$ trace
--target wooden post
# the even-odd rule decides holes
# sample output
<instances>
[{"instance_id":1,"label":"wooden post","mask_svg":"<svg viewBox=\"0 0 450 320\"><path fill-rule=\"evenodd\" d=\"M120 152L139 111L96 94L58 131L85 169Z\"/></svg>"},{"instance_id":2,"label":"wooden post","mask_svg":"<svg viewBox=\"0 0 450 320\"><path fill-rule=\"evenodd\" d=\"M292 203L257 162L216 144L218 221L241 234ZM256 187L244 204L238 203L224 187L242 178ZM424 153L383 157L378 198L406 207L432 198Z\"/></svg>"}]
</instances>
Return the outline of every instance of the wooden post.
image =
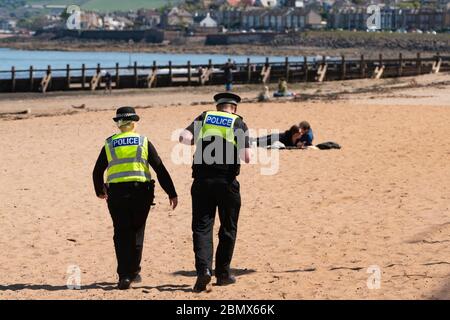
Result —
<instances>
[{"instance_id":1,"label":"wooden post","mask_svg":"<svg viewBox=\"0 0 450 320\"><path fill-rule=\"evenodd\" d=\"M440 72L440 68L442 63L442 60L440 56L439 52L438 52L435 57L435 61L432 66L432 70L431 73L438 73Z\"/></svg>"},{"instance_id":2,"label":"wooden post","mask_svg":"<svg viewBox=\"0 0 450 320\"><path fill-rule=\"evenodd\" d=\"M290 71L289 58L287 57L285 57L285 77L287 82L289 82Z\"/></svg>"},{"instance_id":3,"label":"wooden post","mask_svg":"<svg viewBox=\"0 0 450 320\"><path fill-rule=\"evenodd\" d=\"M172 61L169 61L169 84L172 85L173 81L173 74L172 65Z\"/></svg>"},{"instance_id":4,"label":"wooden post","mask_svg":"<svg viewBox=\"0 0 450 320\"><path fill-rule=\"evenodd\" d=\"M422 71L422 66L421 55L418 51L417 55L416 66L417 71L417 75L421 75Z\"/></svg>"},{"instance_id":5,"label":"wooden post","mask_svg":"<svg viewBox=\"0 0 450 320\"><path fill-rule=\"evenodd\" d=\"M252 76L251 65L250 58L247 58L247 83L250 83L251 81L251 74Z\"/></svg>"},{"instance_id":6,"label":"wooden post","mask_svg":"<svg viewBox=\"0 0 450 320\"><path fill-rule=\"evenodd\" d=\"M345 80L346 78L346 66L345 57L343 54L341 57L341 80Z\"/></svg>"},{"instance_id":7,"label":"wooden post","mask_svg":"<svg viewBox=\"0 0 450 320\"><path fill-rule=\"evenodd\" d=\"M208 83L212 83L213 72L213 68L212 61L210 58L208 61Z\"/></svg>"},{"instance_id":8,"label":"wooden post","mask_svg":"<svg viewBox=\"0 0 450 320\"><path fill-rule=\"evenodd\" d=\"M70 66L68 63L66 66L66 85L67 89L70 89L71 82L70 71Z\"/></svg>"},{"instance_id":9,"label":"wooden post","mask_svg":"<svg viewBox=\"0 0 450 320\"><path fill-rule=\"evenodd\" d=\"M364 55L361 55L360 64L360 70L361 78L365 78L366 74L366 69Z\"/></svg>"},{"instance_id":10,"label":"wooden post","mask_svg":"<svg viewBox=\"0 0 450 320\"><path fill-rule=\"evenodd\" d=\"M401 77L403 72L403 57L401 52L399 55L398 73L398 76Z\"/></svg>"},{"instance_id":11,"label":"wooden post","mask_svg":"<svg viewBox=\"0 0 450 320\"><path fill-rule=\"evenodd\" d=\"M304 56L304 65L303 63L304 71L304 81L307 82L308 82L308 65L307 58L308 57Z\"/></svg>"},{"instance_id":12,"label":"wooden post","mask_svg":"<svg viewBox=\"0 0 450 320\"><path fill-rule=\"evenodd\" d=\"M318 67L316 79L318 82L322 82L327 79L326 78L327 71L328 65L327 65L325 56L322 56L322 61Z\"/></svg>"},{"instance_id":13,"label":"wooden post","mask_svg":"<svg viewBox=\"0 0 450 320\"><path fill-rule=\"evenodd\" d=\"M90 82L90 87L91 91L95 91L101 82L102 81L101 68L100 64L97 64L96 73L92 78Z\"/></svg>"},{"instance_id":14,"label":"wooden post","mask_svg":"<svg viewBox=\"0 0 450 320\"><path fill-rule=\"evenodd\" d=\"M33 91L34 87L34 77L33 66L30 66L29 71L29 77L30 91Z\"/></svg>"},{"instance_id":15,"label":"wooden post","mask_svg":"<svg viewBox=\"0 0 450 320\"><path fill-rule=\"evenodd\" d=\"M12 66L11 71L11 91L14 92L15 92L16 88L16 71L14 66Z\"/></svg>"},{"instance_id":16,"label":"wooden post","mask_svg":"<svg viewBox=\"0 0 450 320\"><path fill-rule=\"evenodd\" d=\"M137 66L137 62L135 61L133 66L134 78L134 85L136 89L138 86L138 77Z\"/></svg>"},{"instance_id":17,"label":"wooden post","mask_svg":"<svg viewBox=\"0 0 450 320\"><path fill-rule=\"evenodd\" d=\"M52 76L51 66L49 64L46 72L46 76L42 79L41 83L41 87L42 93L46 93L51 80Z\"/></svg>"},{"instance_id":18,"label":"wooden post","mask_svg":"<svg viewBox=\"0 0 450 320\"><path fill-rule=\"evenodd\" d=\"M191 70L191 61L189 61L187 62L188 74L188 86L192 85L191 84L191 79L192 75Z\"/></svg>"},{"instance_id":19,"label":"wooden post","mask_svg":"<svg viewBox=\"0 0 450 320\"><path fill-rule=\"evenodd\" d=\"M82 64L81 77L81 85L82 89L85 89L86 75L86 71L85 64Z\"/></svg>"},{"instance_id":20,"label":"wooden post","mask_svg":"<svg viewBox=\"0 0 450 320\"><path fill-rule=\"evenodd\" d=\"M120 87L120 72L119 63L116 63L115 72L116 73L115 76L116 80L115 78L115 87L116 89Z\"/></svg>"},{"instance_id":21,"label":"wooden post","mask_svg":"<svg viewBox=\"0 0 450 320\"><path fill-rule=\"evenodd\" d=\"M152 68L154 75L154 80L152 84L153 87L156 87L157 83L157 63L154 59Z\"/></svg>"},{"instance_id":22,"label":"wooden post","mask_svg":"<svg viewBox=\"0 0 450 320\"><path fill-rule=\"evenodd\" d=\"M381 78L383 75L385 68L385 67L383 64L383 59L382 54L379 54L379 59L378 64L375 68L373 72L372 79L381 79Z\"/></svg>"}]
</instances>

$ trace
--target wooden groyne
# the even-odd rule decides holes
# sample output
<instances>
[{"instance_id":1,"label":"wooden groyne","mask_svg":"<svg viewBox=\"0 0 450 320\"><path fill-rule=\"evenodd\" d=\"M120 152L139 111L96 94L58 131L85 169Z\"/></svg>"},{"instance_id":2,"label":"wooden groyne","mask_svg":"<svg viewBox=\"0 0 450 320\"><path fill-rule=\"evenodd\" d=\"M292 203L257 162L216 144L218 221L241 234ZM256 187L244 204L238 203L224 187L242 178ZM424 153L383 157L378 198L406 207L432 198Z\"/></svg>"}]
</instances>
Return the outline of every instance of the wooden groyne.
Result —
<instances>
[{"instance_id":1,"label":"wooden groyne","mask_svg":"<svg viewBox=\"0 0 450 320\"><path fill-rule=\"evenodd\" d=\"M155 61L150 65L139 65L135 62L132 66L121 66L117 63L114 67L105 67L98 64L95 68L83 66L76 68L68 64L64 69L54 69L50 66L45 69L36 69L31 66L26 70L18 70L14 67L9 70L0 71L0 93L21 92L37 92L91 90L105 90L107 79L106 74L110 74L110 82L113 90L118 89L167 87L186 86L219 85L225 84L225 76L222 69L223 65L214 65L211 60L203 65L193 65L188 61L186 65L174 65L170 62L166 65L160 66ZM386 59L380 54L378 59L367 60L363 55L358 59L346 59L344 55L339 59L321 59L310 62L307 58L291 59L287 58L282 62L271 62L268 57L264 63L254 63L249 59L244 63L234 64L233 73L233 84L277 83L280 78L285 78L288 82L313 82L373 78L392 78L442 72L450 72L450 56L437 56L424 58L418 53L413 57L405 57L401 54L395 59Z\"/></svg>"}]
</instances>

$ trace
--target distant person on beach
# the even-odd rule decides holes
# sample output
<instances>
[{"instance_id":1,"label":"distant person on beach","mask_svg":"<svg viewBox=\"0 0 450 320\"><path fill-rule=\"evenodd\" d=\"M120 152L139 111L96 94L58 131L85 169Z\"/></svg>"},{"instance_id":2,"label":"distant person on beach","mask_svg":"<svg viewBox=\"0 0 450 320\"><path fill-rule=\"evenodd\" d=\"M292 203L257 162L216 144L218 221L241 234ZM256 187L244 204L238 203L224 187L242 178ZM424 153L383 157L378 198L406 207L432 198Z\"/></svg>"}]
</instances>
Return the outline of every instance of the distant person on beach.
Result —
<instances>
[{"instance_id":1,"label":"distant person on beach","mask_svg":"<svg viewBox=\"0 0 450 320\"><path fill-rule=\"evenodd\" d=\"M313 145L314 136L310 125L308 121L303 121L299 124L300 130L300 137L296 144L298 146L296 147L305 148Z\"/></svg>"},{"instance_id":2,"label":"distant person on beach","mask_svg":"<svg viewBox=\"0 0 450 320\"><path fill-rule=\"evenodd\" d=\"M120 132L111 136L106 140L95 165L93 173L93 180L96 194L98 198L106 200L113 223L114 231L114 244L118 266L117 271L119 278L118 289L123 290L130 288L131 284L140 282L141 261L143 249L145 227L150 208L153 204L155 183L151 176L149 166L154 170L161 186L168 196L171 207L175 209L178 202L177 194L171 178L155 148L148 138L135 132L136 122L140 120L133 107L122 107L117 110L114 120ZM104 174L106 170L106 185L104 181Z\"/></svg>"},{"instance_id":3,"label":"distant person on beach","mask_svg":"<svg viewBox=\"0 0 450 320\"><path fill-rule=\"evenodd\" d=\"M303 120L299 125L294 125L288 130L282 133L278 134L271 134L267 136L257 138L256 141L258 147L267 147L278 141L282 143L286 147L297 147L302 149L312 145L314 137L313 132L309 123Z\"/></svg>"},{"instance_id":4,"label":"distant person on beach","mask_svg":"<svg viewBox=\"0 0 450 320\"><path fill-rule=\"evenodd\" d=\"M260 102L266 102L270 100L270 93L269 88L268 86L264 86L264 90L258 94L257 101Z\"/></svg>"},{"instance_id":5,"label":"distant person on beach","mask_svg":"<svg viewBox=\"0 0 450 320\"><path fill-rule=\"evenodd\" d=\"M228 61L222 68L223 72L224 72L225 84L225 88L227 92L228 92L232 90L233 76L232 70L234 69L234 65L232 62Z\"/></svg>"},{"instance_id":6,"label":"distant person on beach","mask_svg":"<svg viewBox=\"0 0 450 320\"><path fill-rule=\"evenodd\" d=\"M204 84L203 76L204 72L204 68L201 66L200 66L197 71L198 71L199 81L200 84Z\"/></svg>"},{"instance_id":7,"label":"distant person on beach","mask_svg":"<svg viewBox=\"0 0 450 320\"><path fill-rule=\"evenodd\" d=\"M274 94L274 97L291 97L295 95L295 94L289 91L288 88L288 84L285 78L280 78L278 85L278 92L277 90Z\"/></svg>"},{"instance_id":8,"label":"distant person on beach","mask_svg":"<svg viewBox=\"0 0 450 320\"><path fill-rule=\"evenodd\" d=\"M112 91L112 76L109 72L105 72L107 73L104 76L105 88L105 92L107 92L111 93Z\"/></svg>"}]
</instances>

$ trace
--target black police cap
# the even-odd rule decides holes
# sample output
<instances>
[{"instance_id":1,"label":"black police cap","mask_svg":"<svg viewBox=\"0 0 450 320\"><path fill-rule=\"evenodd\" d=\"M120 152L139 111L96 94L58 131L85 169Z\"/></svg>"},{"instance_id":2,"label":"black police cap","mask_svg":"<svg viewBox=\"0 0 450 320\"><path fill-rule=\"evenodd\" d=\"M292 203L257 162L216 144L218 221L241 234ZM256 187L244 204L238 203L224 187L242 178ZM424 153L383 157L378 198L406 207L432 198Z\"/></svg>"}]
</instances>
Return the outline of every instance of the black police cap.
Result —
<instances>
[{"instance_id":1,"label":"black police cap","mask_svg":"<svg viewBox=\"0 0 450 320\"><path fill-rule=\"evenodd\" d=\"M120 120L125 120L136 121L136 122L140 120L139 116L136 113L135 109L132 107L127 106L125 107L121 107L117 109L115 118L112 119L116 122L117 122Z\"/></svg>"},{"instance_id":2,"label":"black police cap","mask_svg":"<svg viewBox=\"0 0 450 320\"><path fill-rule=\"evenodd\" d=\"M224 92L226 93L219 93L214 96L214 100L215 100L217 105L223 104L227 103L232 104L236 106L241 102L241 100L240 96L237 95L229 92Z\"/></svg>"}]
</instances>

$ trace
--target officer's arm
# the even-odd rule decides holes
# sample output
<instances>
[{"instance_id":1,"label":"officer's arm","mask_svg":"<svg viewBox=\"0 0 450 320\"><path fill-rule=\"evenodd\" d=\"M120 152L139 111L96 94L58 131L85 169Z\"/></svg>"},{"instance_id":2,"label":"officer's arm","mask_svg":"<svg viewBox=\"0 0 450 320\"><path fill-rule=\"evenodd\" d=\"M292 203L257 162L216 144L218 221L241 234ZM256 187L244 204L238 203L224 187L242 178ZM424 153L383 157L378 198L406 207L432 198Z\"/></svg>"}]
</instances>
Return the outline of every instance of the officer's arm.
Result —
<instances>
[{"instance_id":1,"label":"officer's arm","mask_svg":"<svg viewBox=\"0 0 450 320\"><path fill-rule=\"evenodd\" d=\"M238 119L235 129L235 136L237 137L237 141L239 152L239 156L241 160L248 164L251 160L251 152L249 135L249 131L247 125L240 119Z\"/></svg>"},{"instance_id":2,"label":"officer's arm","mask_svg":"<svg viewBox=\"0 0 450 320\"><path fill-rule=\"evenodd\" d=\"M195 140L198 136L202 126L203 120L205 116L206 112L204 112L196 118L187 128L183 130L179 137L179 142L186 145L194 145Z\"/></svg>"},{"instance_id":3,"label":"officer's arm","mask_svg":"<svg viewBox=\"0 0 450 320\"><path fill-rule=\"evenodd\" d=\"M93 171L93 181L95 190L97 197L104 198L105 198L106 194L104 184L104 172L107 168L108 164L105 147L103 147L99 155Z\"/></svg>"},{"instance_id":4,"label":"officer's arm","mask_svg":"<svg viewBox=\"0 0 450 320\"><path fill-rule=\"evenodd\" d=\"M180 135L179 138L179 142L186 145L193 145L194 143L194 137L193 133L186 129L184 129Z\"/></svg>"}]
</instances>

